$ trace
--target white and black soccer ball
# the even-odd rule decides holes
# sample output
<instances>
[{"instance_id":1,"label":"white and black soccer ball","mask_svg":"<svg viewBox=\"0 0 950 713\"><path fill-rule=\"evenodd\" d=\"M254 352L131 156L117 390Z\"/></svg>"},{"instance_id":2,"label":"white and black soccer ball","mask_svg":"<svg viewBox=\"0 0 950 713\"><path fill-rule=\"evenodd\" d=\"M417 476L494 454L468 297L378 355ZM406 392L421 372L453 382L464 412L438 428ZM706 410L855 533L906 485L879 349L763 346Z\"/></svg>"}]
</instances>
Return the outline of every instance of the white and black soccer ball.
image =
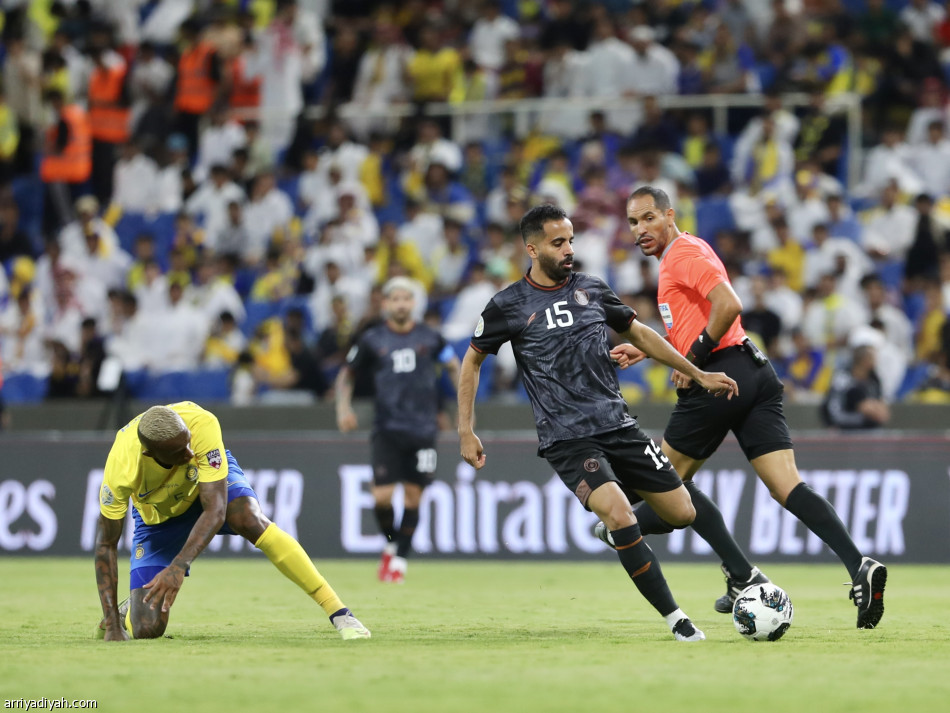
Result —
<instances>
[{"instance_id":1,"label":"white and black soccer ball","mask_svg":"<svg viewBox=\"0 0 950 713\"><path fill-rule=\"evenodd\" d=\"M733 608L733 618L736 629L745 638L754 641L775 641L781 638L790 626L793 618L793 606L787 594L783 589L772 583L753 584L742 591L735 600Z\"/></svg>"}]
</instances>

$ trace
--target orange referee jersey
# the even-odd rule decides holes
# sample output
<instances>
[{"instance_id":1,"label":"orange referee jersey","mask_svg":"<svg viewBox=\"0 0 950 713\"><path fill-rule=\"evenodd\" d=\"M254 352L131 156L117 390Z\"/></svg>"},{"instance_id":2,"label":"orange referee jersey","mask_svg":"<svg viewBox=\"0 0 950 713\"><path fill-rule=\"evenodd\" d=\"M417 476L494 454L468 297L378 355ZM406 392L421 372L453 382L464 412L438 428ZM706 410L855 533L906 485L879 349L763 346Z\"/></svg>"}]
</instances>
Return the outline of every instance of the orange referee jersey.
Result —
<instances>
[{"instance_id":1,"label":"orange referee jersey","mask_svg":"<svg viewBox=\"0 0 950 713\"><path fill-rule=\"evenodd\" d=\"M699 334L706 328L712 305L706 298L712 289L722 282L729 282L724 266L709 244L701 239L684 232L679 234L670 244L660 262L658 290L658 304L660 315L666 327L671 342L678 352L685 355ZM741 343L746 336L738 318L720 341L719 349Z\"/></svg>"}]
</instances>

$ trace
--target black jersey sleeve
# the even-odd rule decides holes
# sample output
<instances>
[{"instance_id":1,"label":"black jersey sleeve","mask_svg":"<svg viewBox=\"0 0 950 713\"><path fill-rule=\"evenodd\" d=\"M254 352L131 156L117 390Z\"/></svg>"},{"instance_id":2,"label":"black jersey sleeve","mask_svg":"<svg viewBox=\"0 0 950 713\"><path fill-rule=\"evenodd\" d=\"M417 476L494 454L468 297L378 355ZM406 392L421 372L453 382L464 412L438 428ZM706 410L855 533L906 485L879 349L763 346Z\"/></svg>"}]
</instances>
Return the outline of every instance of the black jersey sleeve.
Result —
<instances>
[{"instance_id":1,"label":"black jersey sleeve","mask_svg":"<svg viewBox=\"0 0 950 713\"><path fill-rule=\"evenodd\" d=\"M373 355L372 349L366 344L366 332L353 343L353 344L346 356L346 362L350 369L356 372L361 372L370 367Z\"/></svg>"},{"instance_id":2,"label":"black jersey sleeve","mask_svg":"<svg viewBox=\"0 0 950 713\"><path fill-rule=\"evenodd\" d=\"M497 354L499 348L510 339L508 324L503 312L493 299L488 304L480 316L470 345L477 351L484 353Z\"/></svg>"},{"instance_id":3,"label":"black jersey sleeve","mask_svg":"<svg viewBox=\"0 0 950 713\"><path fill-rule=\"evenodd\" d=\"M601 287L603 291L603 305L605 313L606 323L610 328L619 333L625 332L629 327L633 320L637 318L637 313L634 309L623 303L612 289L605 283L601 281Z\"/></svg>"}]
</instances>

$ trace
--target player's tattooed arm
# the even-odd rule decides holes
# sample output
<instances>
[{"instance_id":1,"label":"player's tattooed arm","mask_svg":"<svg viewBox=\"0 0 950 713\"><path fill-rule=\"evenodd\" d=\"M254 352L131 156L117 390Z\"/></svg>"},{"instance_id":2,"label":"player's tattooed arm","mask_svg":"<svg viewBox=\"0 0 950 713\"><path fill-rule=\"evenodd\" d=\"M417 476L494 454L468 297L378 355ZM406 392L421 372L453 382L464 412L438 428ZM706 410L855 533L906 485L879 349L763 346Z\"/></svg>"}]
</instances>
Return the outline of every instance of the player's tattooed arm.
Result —
<instances>
[{"instance_id":1,"label":"player's tattooed arm","mask_svg":"<svg viewBox=\"0 0 950 713\"><path fill-rule=\"evenodd\" d=\"M225 521L227 502L227 482L225 478L212 482L200 482L198 486L201 505L203 511L196 521L182 549L170 564L153 577L144 587L148 591L142 600L154 610L160 603L162 613L167 613L173 604L183 583L185 575L191 563L204 550L221 528Z\"/></svg>"},{"instance_id":2,"label":"player's tattooed arm","mask_svg":"<svg viewBox=\"0 0 950 713\"><path fill-rule=\"evenodd\" d=\"M117 546L123 530L123 520L113 520L100 514L97 525L95 544L95 567L97 586L104 619L105 640L128 640L128 635L123 628L119 618L117 588Z\"/></svg>"}]
</instances>

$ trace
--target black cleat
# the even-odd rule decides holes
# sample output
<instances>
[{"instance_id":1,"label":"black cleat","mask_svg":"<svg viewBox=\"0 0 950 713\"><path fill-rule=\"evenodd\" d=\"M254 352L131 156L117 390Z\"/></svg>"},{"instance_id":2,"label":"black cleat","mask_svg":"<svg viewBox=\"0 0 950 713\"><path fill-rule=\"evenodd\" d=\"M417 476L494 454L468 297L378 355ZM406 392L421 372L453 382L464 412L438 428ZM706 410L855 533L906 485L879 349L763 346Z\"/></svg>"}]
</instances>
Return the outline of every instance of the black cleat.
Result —
<instances>
[{"instance_id":1,"label":"black cleat","mask_svg":"<svg viewBox=\"0 0 950 713\"><path fill-rule=\"evenodd\" d=\"M726 578L727 586L727 592L715 601L714 608L716 612L730 614L733 612L733 606L738 595L746 588L755 584L762 584L770 582L767 576L762 573L758 567L753 567L750 577L745 581L740 581L733 578L724 565L721 568Z\"/></svg>"},{"instance_id":2,"label":"black cleat","mask_svg":"<svg viewBox=\"0 0 950 713\"><path fill-rule=\"evenodd\" d=\"M849 597L858 609L857 620L857 629L872 629L876 627L883 616L884 610L883 596L887 578L887 568L882 564L868 557L864 557L856 577L851 586Z\"/></svg>"},{"instance_id":3,"label":"black cleat","mask_svg":"<svg viewBox=\"0 0 950 713\"><path fill-rule=\"evenodd\" d=\"M691 642L702 641L706 638L703 632L695 627L693 623L687 618L682 618L671 628L676 641L687 642Z\"/></svg>"}]
</instances>

